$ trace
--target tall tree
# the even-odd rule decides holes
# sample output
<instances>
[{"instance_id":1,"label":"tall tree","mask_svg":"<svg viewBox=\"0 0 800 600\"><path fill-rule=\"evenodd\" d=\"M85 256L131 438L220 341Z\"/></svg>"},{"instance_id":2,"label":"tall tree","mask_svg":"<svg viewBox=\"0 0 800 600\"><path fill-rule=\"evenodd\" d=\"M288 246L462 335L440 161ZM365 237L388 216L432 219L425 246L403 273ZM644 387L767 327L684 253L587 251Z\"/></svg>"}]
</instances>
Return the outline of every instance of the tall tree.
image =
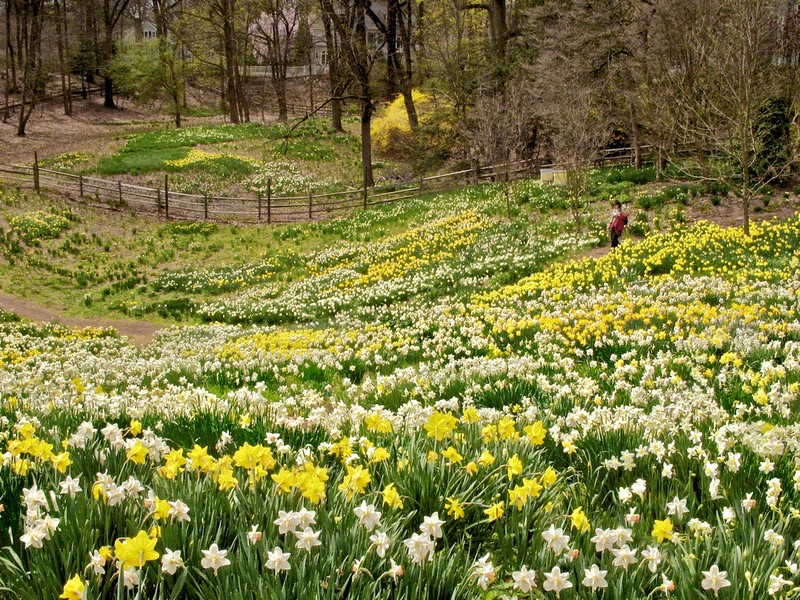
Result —
<instances>
[{"instance_id":1,"label":"tall tree","mask_svg":"<svg viewBox=\"0 0 800 600\"><path fill-rule=\"evenodd\" d=\"M124 46L116 53L111 68L111 74L118 89L140 102L159 100L164 102L173 115L176 128L180 128L182 124L183 104L183 94L186 76L186 65L180 56L175 42L162 39L144 39L140 42Z\"/></svg>"},{"instance_id":2,"label":"tall tree","mask_svg":"<svg viewBox=\"0 0 800 600\"><path fill-rule=\"evenodd\" d=\"M538 26L540 53L537 59L537 73L554 85L559 86L557 78L565 77L572 82L590 88L594 97L602 96L604 109L615 130L624 135L634 150L636 166L641 168L643 138L642 119L638 112L638 98L641 93L644 76L644 57L648 50L653 8L651 0L607 0L601 3L588 0L566 0L558 3L547 3L531 11ZM571 98L563 98L568 104ZM554 72L557 79L550 78Z\"/></svg>"},{"instance_id":3,"label":"tall tree","mask_svg":"<svg viewBox=\"0 0 800 600\"><path fill-rule=\"evenodd\" d=\"M66 0L54 0L53 4L56 27L59 71L61 83L64 112L65 116L72 116L72 110L71 77L70 71L67 67L67 57L69 56L68 27L68 23L66 5Z\"/></svg>"},{"instance_id":4,"label":"tall tree","mask_svg":"<svg viewBox=\"0 0 800 600\"><path fill-rule=\"evenodd\" d=\"M485 28L477 11L464 11L462 0L442 0L433 4L424 4L424 15L419 20L418 30L420 55L419 65L422 77L433 90L449 99L459 115L465 116L478 90L489 87L484 76L488 66L487 54L481 50L485 36Z\"/></svg>"},{"instance_id":5,"label":"tall tree","mask_svg":"<svg viewBox=\"0 0 800 600\"><path fill-rule=\"evenodd\" d=\"M240 123L243 117L244 108L242 104L243 94L241 88L242 83L239 67L239 52L236 28L236 20L237 0L213 0L209 4L211 14L218 18L221 26L224 61L224 72L226 100L229 112L231 123Z\"/></svg>"},{"instance_id":6,"label":"tall tree","mask_svg":"<svg viewBox=\"0 0 800 600\"><path fill-rule=\"evenodd\" d=\"M786 143L775 139L775 119L787 125L792 116L781 83L781 18L786 5L780 0L658 0L656 19L657 42L651 58L650 102L661 107L661 113L672 113L668 123L674 127L675 148L681 151L673 158L687 165L686 173L710 181L722 182L738 196L741 202L743 229L749 234L751 200L762 187L784 173L794 158L788 145L778 152L769 145ZM680 160L687 152L691 153L691 161ZM764 157L769 155L773 157L767 166ZM699 173L691 165L700 165Z\"/></svg>"},{"instance_id":7,"label":"tall tree","mask_svg":"<svg viewBox=\"0 0 800 600\"><path fill-rule=\"evenodd\" d=\"M271 80L277 101L280 121L286 121L288 117L286 89L287 69L292 59L295 41L301 21L301 14L294 0L260 0L255 7L261 11L258 17L250 24L249 32L253 40L253 50L258 62L269 67Z\"/></svg>"},{"instance_id":8,"label":"tall tree","mask_svg":"<svg viewBox=\"0 0 800 600\"><path fill-rule=\"evenodd\" d=\"M412 67L412 48L413 4L412 0L387 0L387 9L384 17L375 12L371 5L367 4L367 13L374 24L384 37L386 44L387 70L387 94L394 97L398 92L402 94L410 126L413 130L418 127L419 121L412 93L413 72Z\"/></svg>"},{"instance_id":9,"label":"tall tree","mask_svg":"<svg viewBox=\"0 0 800 600\"><path fill-rule=\"evenodd\" d=\"M323 24L327 53L328 75L330 90L330 101L332 120L332 128L337 132L344 132L342 121L342 97L350 84L351 79L345 71L342 54L341 45L337 36L334 31L334 27L331 18L326 12L322 11L321 19Z\"/></svg>"},{"instance_id":10,"label":"tall tree","mask_svg":"<svg viewBox=\"0 0 800 600\"><path fill-rule=\"evenodd\" d=\"M16 30L18 36L17 55L22 65L20 106L17 130L17 136L26 136L26 126L38 99L44 90L44 74L42 66L42 56L41 47L45 8L43 0L15 0L14 10Z\"/></svg>"},{"instance_id":11,"label":"tall tree","mask_svg":"<svg viewBox=\"0 0 800 600\"><path fill-rule=\"evenodd\" d=\"M344 61L358 87L359 100L361 108L361 151L364 187L370 187L374 185L372 161L371 122L374 108L371 81L371 73L375 58L368 47L366 25L368 0L320 0L321 9L328 19L339 42Z\"/></svg>"},{"instance_id":12,"label":"tall tree","mask_svg":"<svg viewBox=\"0 0 800 600\"><path fill-rule=\"evenodd\" d=\"M107 108L115 108L113 80L109 71L112 59L115 52L114 34L127 7L129 0L100 0L101 4L100 9L102 16L103 33L102 54L102 59L104 74L104 106Z\"/></svg>"}]
</instances>

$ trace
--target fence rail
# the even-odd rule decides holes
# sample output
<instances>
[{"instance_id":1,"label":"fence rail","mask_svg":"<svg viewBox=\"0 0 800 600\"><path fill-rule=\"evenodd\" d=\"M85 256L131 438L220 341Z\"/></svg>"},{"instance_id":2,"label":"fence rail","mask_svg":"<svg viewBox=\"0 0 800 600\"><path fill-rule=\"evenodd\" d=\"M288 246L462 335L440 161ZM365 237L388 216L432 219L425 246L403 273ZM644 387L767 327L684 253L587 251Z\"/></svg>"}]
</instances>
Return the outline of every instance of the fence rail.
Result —
<instances>
[{"instance_id":1,"label":"fence rail","mask_svg":"<svg viewBox=\"0 0 800 600\"><path fill-rule=\"evenodd\" d=\"M517 161L500 165L481 166L476 164L473 168L401 182L388 186L321 194L310 193L296 196L274 196L268 183L266 194L250 197L227 197L181 193L170 189L168 176L164 176L164 186L154 188L57 171L41 167L35 154L33 165L0 165L0 180L21 187L33 188L37 191L54 190L61 192L69 199L113 210L125 210L159 218L196 221L207 220L226 222L250 222L274 224L321 220L339 216L349 211L410 199L426 193L440 192L472 184L535 176L544 168L564 167L558 164L540 164L535 161ZM633 161L632 148L609 150L592 162L597 165L625 164Z\"/></svg>"},{"instance_id":2,"label":"fence rail","mask_svg":"<svg viewBox=\"0 0 800 600\"><path fill-rule=\"evenodd\" d=\"M67 92L71 97L88 97L103 92L103 88L95 84L84 85L73 83ZM20 109L23 104L21 100L10 101L10 97L8 95L0 108L4 112L4 116L8 117L13 113ZM40 104L62 100L64 96L64 92L61 90L38 96L32 101L37 104ZM23 103L29 105L31 101Z\"/></svg>"}]
</instances>

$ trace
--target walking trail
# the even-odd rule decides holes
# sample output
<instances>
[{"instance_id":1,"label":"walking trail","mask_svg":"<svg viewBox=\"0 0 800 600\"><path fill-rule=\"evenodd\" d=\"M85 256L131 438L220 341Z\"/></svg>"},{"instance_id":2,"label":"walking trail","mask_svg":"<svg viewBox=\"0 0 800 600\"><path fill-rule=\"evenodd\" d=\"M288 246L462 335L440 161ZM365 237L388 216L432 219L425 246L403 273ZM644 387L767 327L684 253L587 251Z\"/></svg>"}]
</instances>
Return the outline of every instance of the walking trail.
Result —
<instances>
[{"instance_id":1,"label":"walking trail","mask_svg":"<svg viewBox=\"0 0 800 600\"><path fill-rule=\"evenodd\" d=\"M156 332L165 326L143 321L110 320L99 318L90 319L64 316L55 311L32 304L29 300L23 299L0 292L0 308L14 313L23 318L35 321L49 322L76 328L97 327L101 328L112 327L118 331L120 335L130 338L133 343L142 349L153 340Z\"/></svg>"}]
</instances>

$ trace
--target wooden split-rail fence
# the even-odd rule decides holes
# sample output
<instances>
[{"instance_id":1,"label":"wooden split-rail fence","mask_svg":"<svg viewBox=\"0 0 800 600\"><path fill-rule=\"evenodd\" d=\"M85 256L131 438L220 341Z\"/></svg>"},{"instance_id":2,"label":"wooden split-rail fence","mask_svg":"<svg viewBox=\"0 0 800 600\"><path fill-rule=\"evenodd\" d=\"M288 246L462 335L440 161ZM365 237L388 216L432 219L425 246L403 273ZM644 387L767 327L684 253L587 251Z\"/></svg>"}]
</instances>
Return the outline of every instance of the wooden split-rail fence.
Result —
<instances>
[{"instance_id":1,"label":"wooden split-rail fence","mask_svg":"<svg viewBox=\"0 0 800 600\"><path fill-rule=\"evenodd\" d=\"M518 161L502 165L484 166L476 165L472 168L379 187L365 188L332 193L283 196L273 195L269 180L264 194L247 197L232 197L181 193L170 188L169 176L165 175L161 186L152 188L77 174L67 173L41 167L36 154L32 165L0 165L0 180L19 187L33 188L37 193L45 190L58 192L72 200L115 210L124 210L166 219L231 222L254 222L270 224L291 223L329 219L351 211L418 197L424 193L441 192L480 183L535 176L545 167L558 169L559 165L542 165L534 161ZM631 163L632 158L630 149L610 151L594 163L609 164Z\"/></svg>"}]
</instances>

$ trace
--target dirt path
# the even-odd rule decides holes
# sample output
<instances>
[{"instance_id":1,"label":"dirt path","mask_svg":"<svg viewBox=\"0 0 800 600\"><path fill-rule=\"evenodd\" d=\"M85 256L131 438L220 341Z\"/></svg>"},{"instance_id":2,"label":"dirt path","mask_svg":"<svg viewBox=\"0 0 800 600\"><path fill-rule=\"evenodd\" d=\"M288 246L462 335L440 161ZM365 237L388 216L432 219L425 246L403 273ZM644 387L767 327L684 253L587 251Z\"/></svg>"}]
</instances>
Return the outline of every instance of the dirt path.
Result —
<instances>
[{"instance_id":1,"label":"dirt path","mask_svg":"<svg viewBox=\"0 0 800 600\"><path fill-rule=\"evenodd\" d=\"M35 321L49 322L77 328L94 327L112 327L118 331L120 335L130 338L133 343L142 348L149 344L153 339L157 331L163 328L163 326L143 321L128 321L101 319L89 319L63 316L56 312L36 305L27 300L23 299L0 292L0 308L14 313L23 318Z\"/></svg>"}]
</instances>

